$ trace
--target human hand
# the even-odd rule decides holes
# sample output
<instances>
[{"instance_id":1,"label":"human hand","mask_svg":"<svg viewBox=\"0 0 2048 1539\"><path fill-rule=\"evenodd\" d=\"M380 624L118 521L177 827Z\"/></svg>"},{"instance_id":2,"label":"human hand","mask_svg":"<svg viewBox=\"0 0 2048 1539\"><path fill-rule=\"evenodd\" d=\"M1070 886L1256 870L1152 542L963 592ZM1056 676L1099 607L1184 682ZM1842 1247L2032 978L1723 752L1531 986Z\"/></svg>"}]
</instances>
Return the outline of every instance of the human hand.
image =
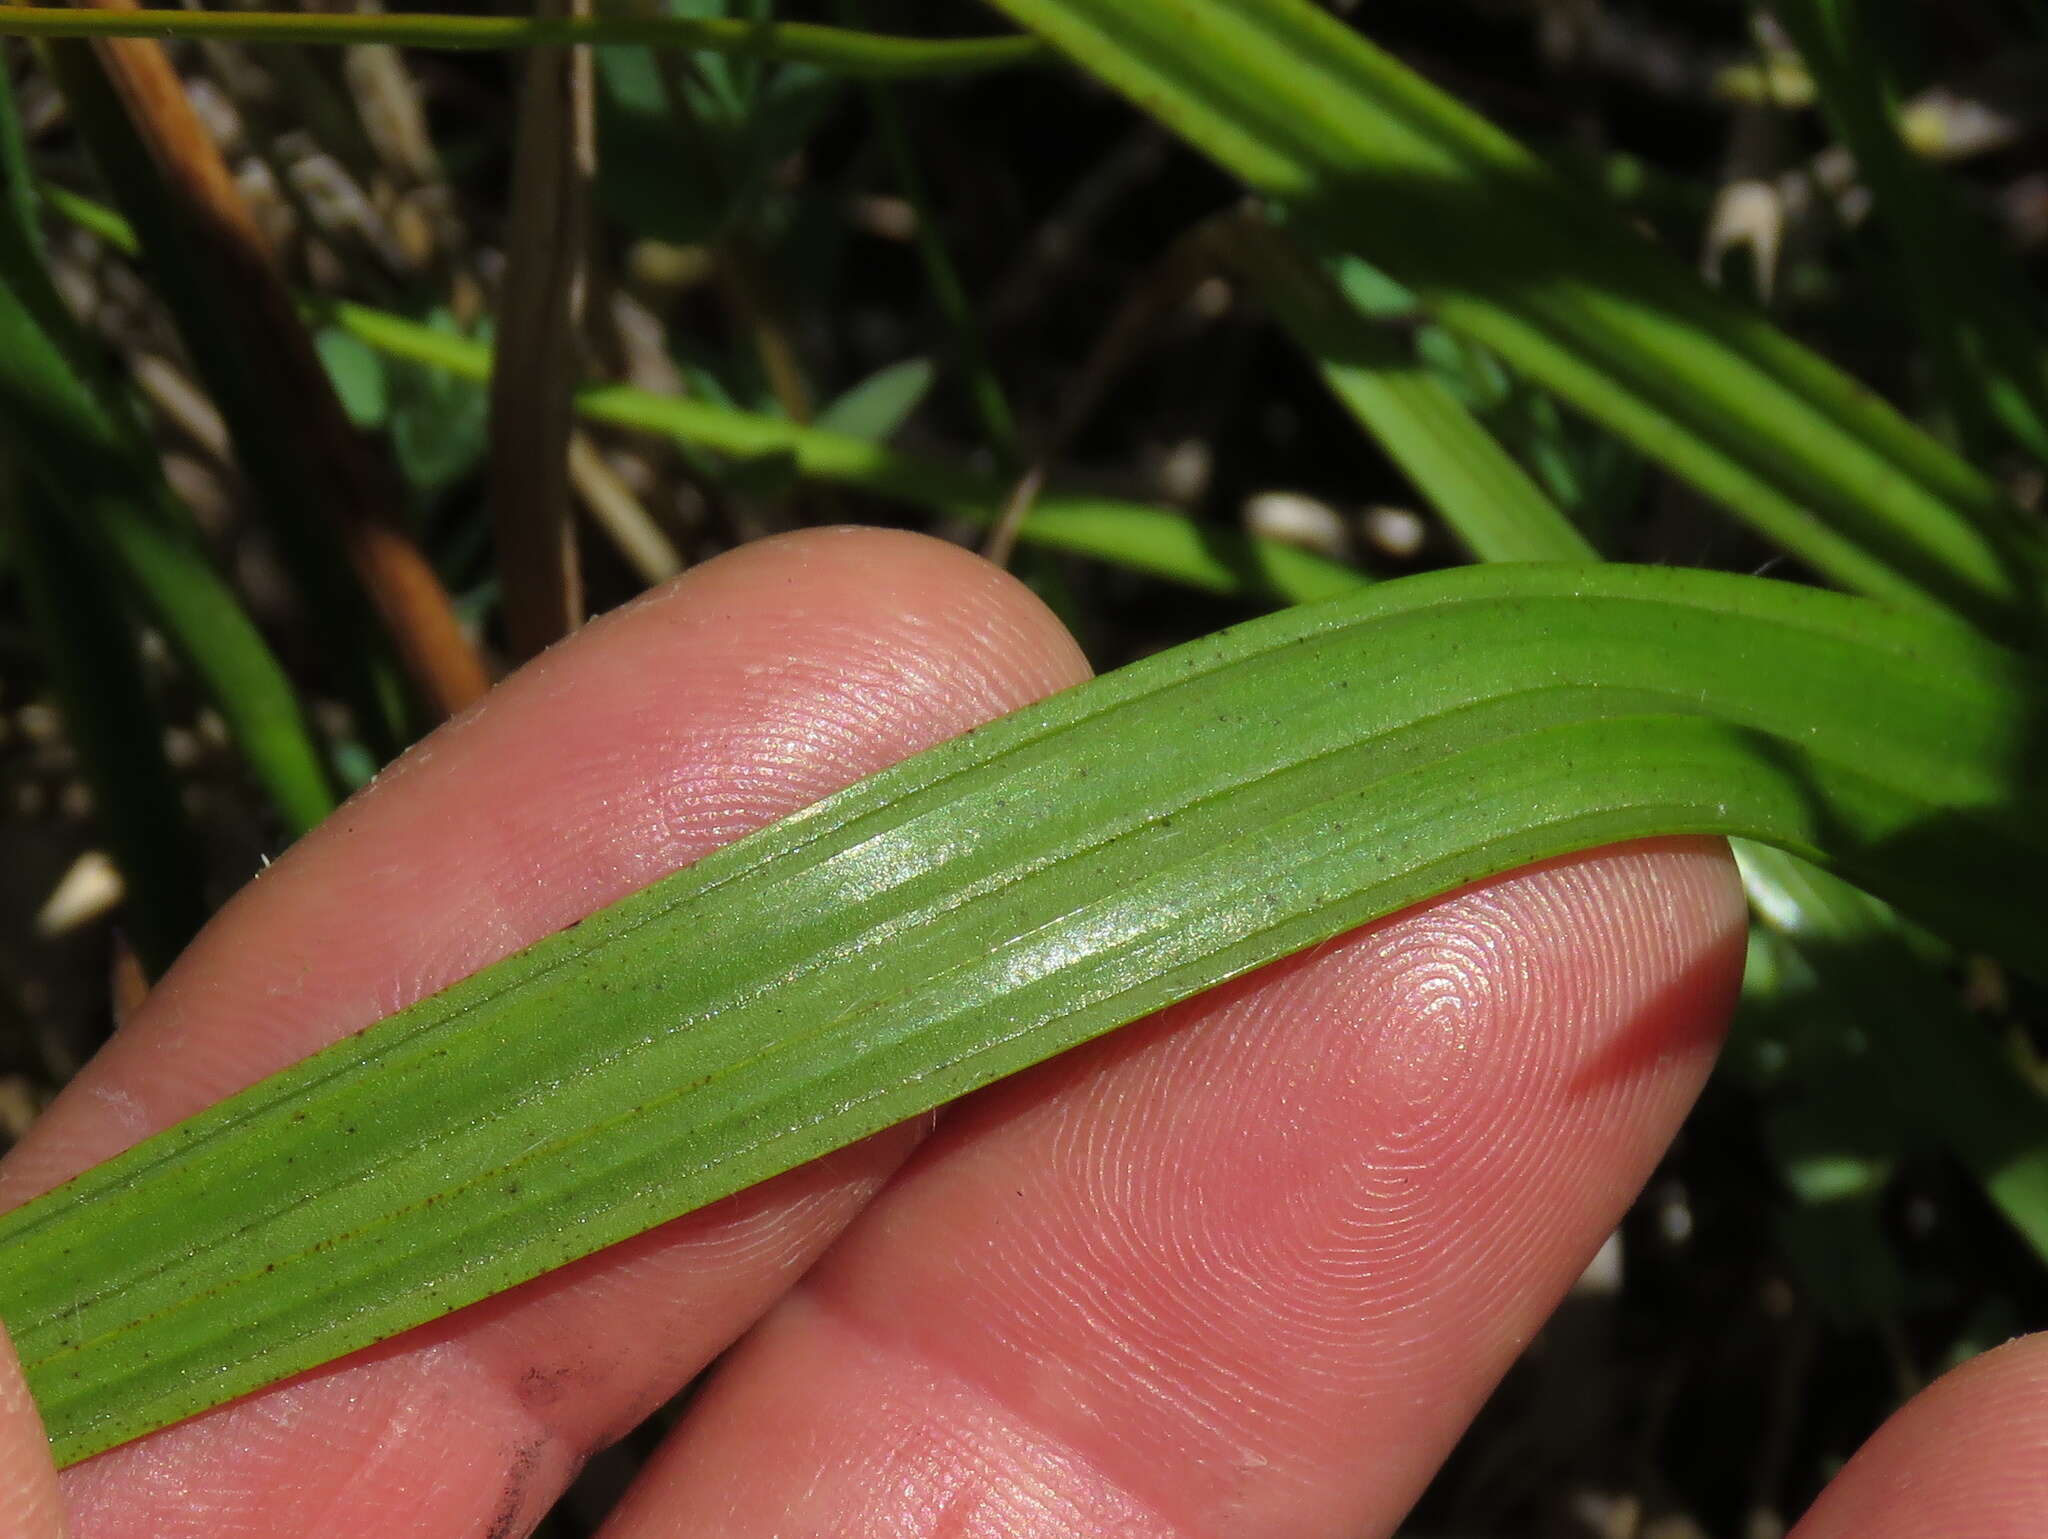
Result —
<instances>
[{"instance_id":1,"label":"human hand","mask_svg":"<svg viewBox=\"0 0 2048 1539\"><path fill-rule=\"evenodd\" d=\"M752 1326L616 1512L604 1536L1367 1534L1388 1532L1642 1183L1705 1076L1741 970L1741 895L1718 843L1666 841L1552 863L1430 904L1228 986L981 1093L422 1329L84 1464L63 1477L73 1539L344 1535L423 1539L525 1533L592 1450L619 1436ZM229 906L0 1170L0 1209L781 814L941 738L1082 677L1081 657L1035 599L975 558L925 540L869 531L814 534L745 548L582 633L515 677L293 849ZM1835 1484L1799 1537L2048 1532L2048 1342L1983 1357L1909 1405ZM54 1490L32 1411L0 1356L0 1539L49 1539Z\"/></svg>"}]
</instances>

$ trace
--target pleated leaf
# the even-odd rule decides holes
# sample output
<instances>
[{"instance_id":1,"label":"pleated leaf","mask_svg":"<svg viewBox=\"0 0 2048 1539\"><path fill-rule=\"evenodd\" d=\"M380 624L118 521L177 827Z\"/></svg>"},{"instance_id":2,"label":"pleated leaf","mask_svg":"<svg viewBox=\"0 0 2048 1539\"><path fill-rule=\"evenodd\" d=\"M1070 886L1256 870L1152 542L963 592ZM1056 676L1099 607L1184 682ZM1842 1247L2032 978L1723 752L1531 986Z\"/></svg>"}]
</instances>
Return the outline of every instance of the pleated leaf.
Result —
<instances>
[{"instance_id":1,"label":"pleated leaf","mask_svg":"<svg viewBox=\"0 0 2048 1539\"><path fill-rule=\"evenodd\" d=\"M2048 780L2037 769L2041 671L1941 618L1764 580L1658 569L1524 565L1452 570L1289 611L1150 658L921 754L756 834L154 1138L0 1221L0 1299L61 1459L71 1461L472 1302L895 1123L1214 984L1432 895L1555 854L1637 836L1688 832L1750 836L1830 865L1927 922L2030 966L2039 936L2025 896L2048 855Z\"/></svg>"}]
</instances>

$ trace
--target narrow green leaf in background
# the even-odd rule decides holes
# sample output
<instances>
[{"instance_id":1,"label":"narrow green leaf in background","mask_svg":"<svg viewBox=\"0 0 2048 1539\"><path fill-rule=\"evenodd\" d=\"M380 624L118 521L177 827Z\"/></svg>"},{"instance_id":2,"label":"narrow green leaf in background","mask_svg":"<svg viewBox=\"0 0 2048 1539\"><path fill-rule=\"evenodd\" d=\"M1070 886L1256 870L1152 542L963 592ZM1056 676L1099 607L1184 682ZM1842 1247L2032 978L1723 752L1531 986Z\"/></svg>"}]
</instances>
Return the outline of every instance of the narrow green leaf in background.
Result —
<instances>
[{"instance_id":1,"label":"narrow green leaf in background","mask_svg":"<svg viewBox=\"0 0 2048 1539\"><path fill-rule=\"evenodd\" d=\"M646 45L684 48L744 58L800 62L868 78L943 76L1043 62L1047 52L1037 40L1021 36L945 39L896 37L810 24L664 15L585 18L440 14L196 11L171 8L104 11L0 6L0 34L44 38L202 38L222 41L348 45L375 43L415 48L506 50L573 45Z\"/></svg>"},{"instance_id":2,"label":"narrow green leaf in background","mask_svg":"<svg viewBox=\"0 0 2048 1539\"><path fill-rule=\"evenodd\" d=\"M167 966L205 918L194 842L162 744L162 724L144 683L135 631L112 588L114 580L71 525L90 522L94 509L65 506L65 480L49 481L52 472L86 468L65 463L66 444L17 433L11 416L0 444L0 523L64 718L131 899L127 920L139 958L153 975ZM17 404L24 393L48 394L50 409L75 429L69 449L139 462L138 444L114 445L112 429L77 370L85 364L83 340L47 276L35 197L11 85L0 72L0 357L0 398Z\"/></svg>"},{"instance_id":3,"label":"narrow green leaf in background","mask_svg":"<svg viewBox=\"0 0 2048 1539\"><path fill-rule=\"evenodd\" d=\"M163 723L143 679L137 636L101 562L70 526L78 508L17 466L12 486L0 485L0 517L12 536L12 554L69 738L94 795L95 812L126 888L125 930L147 975L160 976L204 921L206 912L196 845L163 744Z\"/></svg>"},{"instance_id":4,"label":"narrow green leaf in background","mask_svg":"<svg viewBox=\"0 0 2048 1539\"><path fill-rule=\"evenodd\" d=\"M2019 1077L1982 1024L1969 1018L1949 977L1935 965L1950 960L1949 948L1905 924L1887 906L1836 877L1776 850L1743 843L1736 852L1759 919L1805 957L1819 994L1796 1001L1803 1012L1823 998L1834 1014L1852 1019L1888 1093L1888 1123L1913 1128L1956 1155L2036 1253L2048 1260L2048 1101Z\"/></svg>"},{"instance_id":5,"label":"narrow green leaf in background","mask_svg":"<svg viewBox=\"0 0 2048 1539\"><path fill-rule=\"evenodd\" d=\"M1901 8L1868 0L1774 0L1773 11L1797 45L1831 123L1851 153L1899 260L1902 302L1914 311L1934 359L1943 395L1965 428L1964 439L1980 454L1995 448L1999 431L2037 459L2048 459L2048 326L2027 281L1937 169L1908 147L1899 124L1898 94L1880 46Z\"/></svg>"},{"instance_id":6,"label":"narrow green leaf in background","mask_svg":"<svg viewBox=\"0 0 2048 1539\"><path fill-rule=\"evenodd\" d=\"M577 394L577 410L587 420L644 431L741 461L785 458L797 474L983 524L995 521L1008 492L998 481L965 467L915 456L851 435L720 405L700 397L674 398L622 385L594 385ZM1197 524L1183 515L1070 490L1042 493L1018 536L1027 543L1098 558L1201 589L1269 602L1306 602L1354 591L1368 580L1363 574L1332 560L1287 545ZM377 349L471 380L488 377L489 347L364 307L337 303L327 310L334 322Z\"/></svg>"},{"instance_id":7,"label":"narrow green leaf in background","mask_svg":"<svg viewBox=\"0 0 2048 1539\"><path fill-rule=\"evenodd\" d=\"M2009 638L2038 639L2048 563L1992 483L1826 362L1656 251L1582 188L1307 0L993 0L997 7L1041 35L1336 246L1363 257L1415 291L1436 317L1627 438L1841 585L1899 602L1948 607Z\"/></svg>"},{"instance_id":8,"label":"narrow green leaf in background","mask_svg":"<svg viewBox=\"0 0 2048 1539\"><path fill-rule=\"evenodd\" d=\"M289 832L303 832L332 808L334 793L288 678L226 582L213 567L159 473L154 453L120 394L95 364L90 340L63 304L43 265L29 179L10 99L0 90L0 183L6 194L0 225L0 407L12 451L74 527L74 534L132 593L221 713L235 742Z\"/></svg>"},{"instance_id":9,"label":"narrow green leaf in background","mask_svg":"<svg viewBox=\"0 0 2048 1539\"><path fill-rule=\"evenodd\" d=\"M873 82L867 88L867 101L899 191L915 218L913 235L933 301L945 320L952 344L953 362L963 376L966 392L1001 473L1014 477L1022 469L1016 416L987 349L983 328L941 228L938 212L930 195L904 111L891 87ZM863 8L854 0L841 0L842 12L858 19Z\"/></svg>"},{"instance_id":10,"label":"narrow green leaf in background","mask_svg":"<svg viewBox=\"0 0 2048 1539\"><path fill-rule=\"evenodd\" d=\"M912 358L886 366L852 386L818 412L814 425L822 430L846 434L877 443L885 443L920 405L931 386L936 372L929 358Z\"/></svg>"},{"instance_id":11,"label":"narrow green leaf in background","mask_svg":"<svg viewBox=\"0 0 2048 1539\"><path fill-rule=\"evenodd\" d=\"M1521 467L1416 356L1407 342L1359 313L1336 282L1283 232L1253 218L1241 216L1216 228L1215 239L1226 260L1245 273L1300 348L1315 360L1330 389L1416 484L1476 558L1489 561L1596 559L1593 549Z\"/></svg>"},{"instance_id":12,"label":"narrow green leaf in background","mask_svg":"<svg viewBox=\"0 0 2048 1539\"><path fill-rule=\"evenodd\" d=\"M966 468L892 450L852 435L735 408L701 396L683 399L619 385L586 386L575 402L583 419L642 431L742 461L785 458L804 476L986 525L996 519L1009 491L1002 483ZM1023 543L1101 560L1186 586L1263 603L1311 602L1355 591L1371 579L1351 567L1285 544L1199 523L1177 513L1087 493L1057 490L1042 493L1018 536ZM493 353L487 342L461 335L444 311L424 323L358 304L326 301L317 308L330 327L405 365L389 382L392 433L397 454L414 484L433 489L474 462L481 450L482 396L476 386L490 377ZM117 213L65 189L44 184L40 193L55 211L126 253L135 251L133 233Z\"/></svg>"}]
</instances>

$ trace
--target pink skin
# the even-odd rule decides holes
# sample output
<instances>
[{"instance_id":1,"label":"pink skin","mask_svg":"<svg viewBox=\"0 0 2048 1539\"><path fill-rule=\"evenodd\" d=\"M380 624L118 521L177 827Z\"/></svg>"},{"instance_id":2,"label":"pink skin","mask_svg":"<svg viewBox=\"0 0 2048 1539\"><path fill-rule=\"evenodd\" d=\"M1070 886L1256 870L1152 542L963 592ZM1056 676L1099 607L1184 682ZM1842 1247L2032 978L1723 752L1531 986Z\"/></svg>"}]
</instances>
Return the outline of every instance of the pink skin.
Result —
<instances>
[{"instance_id":1,"label":"pink skin","mask_svg":"<svg viewBox=\"0 0 2048 1539\"><path fill-rule=\"evenodd\" d=\"M0 1332L0 1535L7 1539L62 1539L61 1504L58 1475L51 1464L41 1424L10 1341Z\"/></svg>"},{"instance_id":2,"label":"pink skin","mask_svg":"<svg viewBox=\"0 0 2048 1539\"><path fill-rule=\"evenodd\" d=\"M2048 1332L2008 1344L1956 1368L1907 1404L1872 1436L1794 1530L1791 1539L2035 1539L2048 1532Z\"/></svg>"},{"instance_id":3,"label":"pink skin","mask_svg":"<svg viewBox=\"0 0 2048 1539\"><path fill-rule=\"evenodd\" d=\"M1552 863L1414 910L1212 994L968 1100L940 1121L899 1129L425 1329L80 1466L62 1477L72 1536L517 1535L533 1524L578 1465L755 1325L617 1514L607 1536L1385 1533L1641 1183L1705 1075L1739 972L1742 909L1724 850L1703 841L1666 841ZM810 534L738 551L561 645L402 763L232 903L0 1171L0 1208L747 830L914 750L1084 676L1074 645L1022 587L949 546L871 531ZM1908 1533L1902 1479L1953 1534L2047 1531L2048 1353L2026 1346L1970 1366L1904 1411L1821 1504L1800 1537ZM48 1474L9 1356L0 1353L0 1539L49 1539ZM2000 1451L1970 1464L1946 1458L1956 1437Z\"/></svg>"}]
</instances>

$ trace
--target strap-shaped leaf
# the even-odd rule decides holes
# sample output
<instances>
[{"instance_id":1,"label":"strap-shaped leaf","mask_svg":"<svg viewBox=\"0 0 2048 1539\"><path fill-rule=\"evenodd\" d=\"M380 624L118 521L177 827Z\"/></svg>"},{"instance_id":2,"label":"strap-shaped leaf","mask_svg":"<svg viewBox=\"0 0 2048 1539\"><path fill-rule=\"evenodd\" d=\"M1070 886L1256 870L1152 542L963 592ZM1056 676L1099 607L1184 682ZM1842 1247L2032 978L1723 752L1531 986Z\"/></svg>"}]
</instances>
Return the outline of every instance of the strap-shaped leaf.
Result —
<instances>
[{"instance_id":1,"label":"strap-shaped leaf","mask_svg":"<svg viewBox=\"0 0 2048 1539\"><path fill-rule=\"evenodd\" d=\"M1948 621L1770 581L1653 568L1508 566L1437 573L1264 619L1141 662L942 745L801 812L239 1095L0 1220L0 1298L61 1458L75 1459L476 1300L894 1123L1213 984L1423 898L1538 858L1634 836L1684 832L1743 834L1831 863L1905 907L2024 961L2036 941L2015 902L2048 856L2048 796L2030 766L2041 673Z\"/></svg>"},{"instance_id":2,"label":"strap-shaped leaf","mask_svg":"<svg viewBox=\"0 0 2048 1539\"><path fill-rule=\"evenodd\" d=\"M1031 37L928 38L887 35L806 23L659 14L593 17L314 13L298 11L191 12L167 8L165 15L140 15L133 11L51 11L0 4L0 35L48 38L193 38L250 43L352 44L383 43L398 47L495 50L569 46L643 45L701 50L742 58L802 62L864 78L947 76L1042 62L1045 48Z\"/></svg>"},{"instance_id":3,"label":"strap-shaped leaf","mask_svg":"<svg viewBox=\"0 0 2048 1539\"><path fill-rule=\"evenodd\" d=\"M1443 325L1490 348L1526 376L1598 419L1839 584L1900 603L1939 603L2011 638L2037 635L2048 573L2034 540L1991 481L1766 320L1714 291L1638 237L1595 198L1310 0L991 0L1296 219L1410 287Z\"/></svg>"}]
</instances>

